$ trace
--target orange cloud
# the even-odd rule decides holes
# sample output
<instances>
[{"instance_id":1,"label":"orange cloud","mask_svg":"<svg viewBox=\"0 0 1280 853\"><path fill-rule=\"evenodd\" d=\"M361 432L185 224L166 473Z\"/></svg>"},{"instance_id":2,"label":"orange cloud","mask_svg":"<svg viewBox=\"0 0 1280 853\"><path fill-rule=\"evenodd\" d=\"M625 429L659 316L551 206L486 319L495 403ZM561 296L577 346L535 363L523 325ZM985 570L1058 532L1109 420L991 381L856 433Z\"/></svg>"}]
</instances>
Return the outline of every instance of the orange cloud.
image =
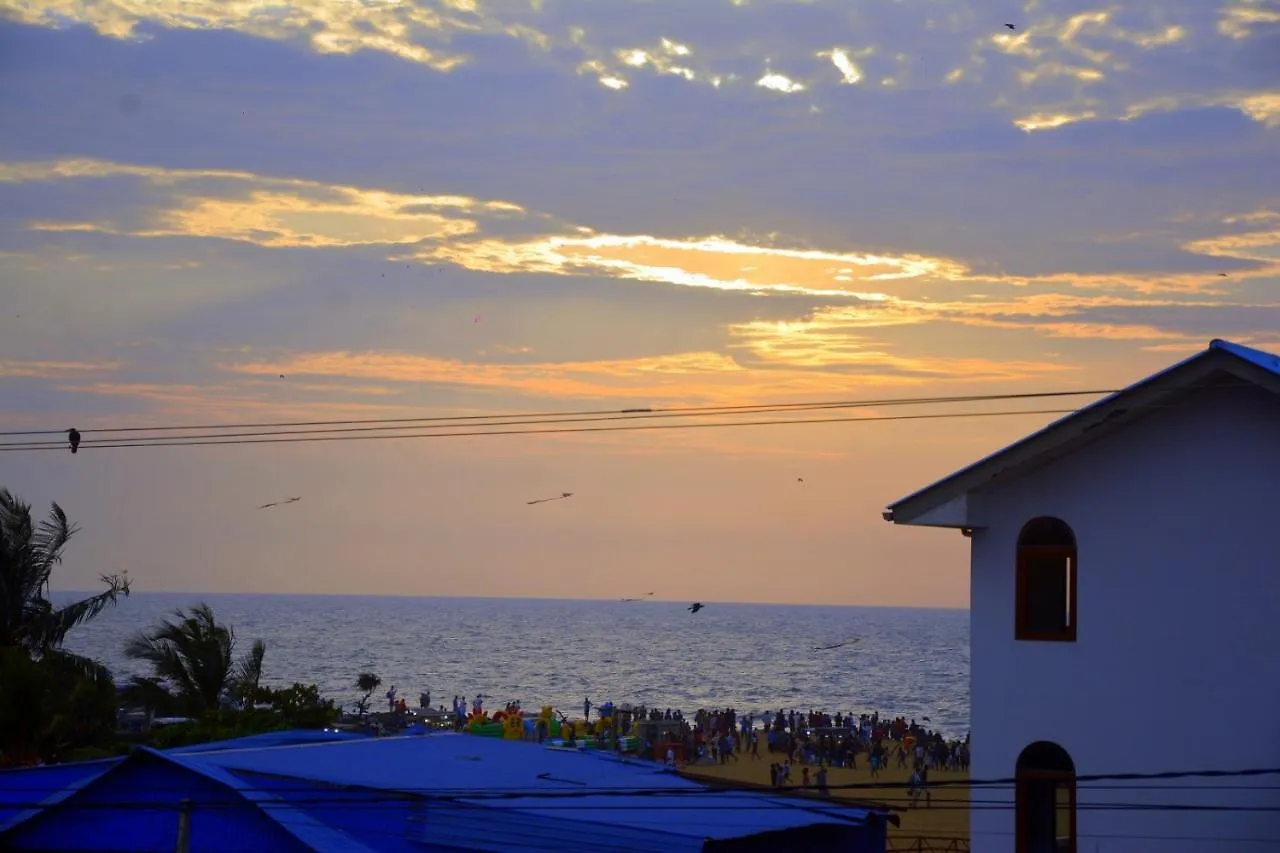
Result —
<instances>
[{"instance_id":1,"label":"orange cloud","mask_svg":"<svg viewBox=\"0 0 1280 853\"><path fill-rule=\"evenodd\" d=\"M110 372L119 370L123 363L118 361L104 362L77 362L28 360L30 361L0 359L0 377L11 378L57 378L97 372Z\"/></svg>"},{"instance_id":2,"label":"orange cloud","mask_svg":"<svg viewBox=\"0 0 1280 853\"><path fill-rule=\"evenodd\" d=\"M758 345L752 352L770 365L748 368L730 356L710 351L622 360L523 364L475 364L423 355L372 352L364 353L337 352L304 354L279 361L222 365L229 372L253 375L312 375L410 383L439 383L557 398L616 398L653 403L661 401L734 403L850 392L871 388L916 385L946 377L973 382L1012 380L1067 369L1057 364L898 356L881 351L861 352L854 358L826 360L778 357L771 359L768 345ZM861 372L803 369L810 366L859 368Z\"/></svg>"},{"instance_id":3,"label":"orange cloud","mask_svg":"<svg viewBox=\"0 0 1280 853\"><path fill-rule=\"evenodd\" d=\"M16 183L125 176L172 190L173 196L151 213L148 224L126 225L114 222L35 221L29 225L33 230L125 234L142 237L199 237L231 239L269 247L326 247L416 243L426 240L445 240L479 232L478 217L503 218L529 215L521 206L505 201L484 201L463 196L402 193L297 179L266 177L243 171L208 169L167 169L87 159L22 163L0 163L0 182Z\"/></svg>"}]
</instances>

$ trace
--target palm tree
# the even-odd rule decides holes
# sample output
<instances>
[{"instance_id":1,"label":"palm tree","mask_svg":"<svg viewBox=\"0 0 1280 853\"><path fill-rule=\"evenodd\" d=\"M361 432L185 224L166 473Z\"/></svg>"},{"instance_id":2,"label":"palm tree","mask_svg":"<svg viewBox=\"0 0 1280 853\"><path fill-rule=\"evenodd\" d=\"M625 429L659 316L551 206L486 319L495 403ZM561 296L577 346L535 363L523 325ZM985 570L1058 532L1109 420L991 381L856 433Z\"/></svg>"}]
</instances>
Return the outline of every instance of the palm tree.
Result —
<instances>
[{"instance_id":1,"label":"palm tree","mask_svg":"<svg viewBox=\"0 0 1280 853\"><path fill-rule=\"evenodd\" d=\"M251 651L238 664L232 660L236 641L234 629L228 625L219 624L208 604L202 603L185 611L179 609L174 613L178 621L162 620L151 630L138 633L127 644L125 653L129 658L150 663L157 680L165 684L190 712L197 713L218 709L224 696L234 695L251 701L261 676L265 645L261 640L255 642Z\"/></svg>"},{"instance_id":2,"label":"palm tree","mask_svg":"<svg viewBox=\"0 0 1280 853\"><path fill-rule=\"evenodd\" d=\"M75 627L94 618L121 596L129 596L130 586L126 573L100 576L107 589L96 595L62 607L56 607L46 598L52 569L61 562L63 550L78 528L68 522L66 514L56 502L52 504L49 517L38 524L34 523L30 506L5 489L0 489L0 648L20 647L36 659L57 653L61 661L96 679L110 676L98 662L60 650L65 637Z\"/></svg>"}]
</instances>

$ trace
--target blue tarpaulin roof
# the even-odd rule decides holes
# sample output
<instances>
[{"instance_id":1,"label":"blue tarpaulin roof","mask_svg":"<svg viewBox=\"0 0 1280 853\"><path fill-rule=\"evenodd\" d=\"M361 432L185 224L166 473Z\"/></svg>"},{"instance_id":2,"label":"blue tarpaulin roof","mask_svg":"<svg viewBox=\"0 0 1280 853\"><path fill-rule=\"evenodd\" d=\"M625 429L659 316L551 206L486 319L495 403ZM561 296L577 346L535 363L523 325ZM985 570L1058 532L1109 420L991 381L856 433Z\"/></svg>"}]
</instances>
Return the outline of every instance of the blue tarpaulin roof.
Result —
<instances>
[{"instance_id":1,"label":"blue tarpaulin roof","mask_svg":"<svg viewBox=\"0 0 1280 853\"><path fill-rule=\"evenodd\" d=\"M198 746L167 753L139 749L125 760L11 773L12 789L62 790L63 804L21 813L11 807L0 847L17 850L46 848L52 840L98 850L108 806L119 808L112 821L113 844L136 834L139 849L171 849L177 825L176 806L183 799L219 802L192 818L193 850L297 848L327 853L340 851L535 850L594 853L602 849L668 853L701 851L708 842L784 834L821 827L840 836L840 850L874 853L884 850L884 822L867 810L761 793L713 789L656 765L599 753L548 749L535 744L452 734L261 746L262 738ZM224 839L204 835L199 846L193 841L198 825L217 825ZM92 820L77 810L90 801L97 802ZM81 822L96 835L77 837L76 826ZM795 849L836 849L798 844Z\"/></svg>"},{"instance_id":2,"label":"blue tarpaulin roof","mask_svg":"<svg viewBox=\"0 0 1280 853\"><path fill-rule=\"evenodd\" d=\"M295 729L268 733L226 740L191 745L165 750L171 754L201 753L228 749L237 749L319 743L367 739L369 735L359 733L325 729Z\"/></svg>"}]
</instances>

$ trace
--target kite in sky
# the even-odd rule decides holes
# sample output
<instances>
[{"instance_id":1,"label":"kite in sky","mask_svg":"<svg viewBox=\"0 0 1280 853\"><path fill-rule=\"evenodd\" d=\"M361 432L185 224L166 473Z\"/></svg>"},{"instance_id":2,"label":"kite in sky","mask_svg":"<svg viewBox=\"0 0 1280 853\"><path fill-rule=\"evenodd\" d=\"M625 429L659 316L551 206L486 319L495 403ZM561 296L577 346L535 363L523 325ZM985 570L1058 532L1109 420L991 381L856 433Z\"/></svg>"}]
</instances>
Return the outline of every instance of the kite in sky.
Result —
<instances>
[{"instance_id":1,"label":"kite in sky","mask_svg":"<svg viewBox=\"0 0 1280 853\"><path fill-rule=\"evenodd\" d=\"M565 499L572 497L574 493L569 493L565 492L557 497L540 499L527 502L527 505L532 505L540 503Z\"/></svg>"}]
</instances>

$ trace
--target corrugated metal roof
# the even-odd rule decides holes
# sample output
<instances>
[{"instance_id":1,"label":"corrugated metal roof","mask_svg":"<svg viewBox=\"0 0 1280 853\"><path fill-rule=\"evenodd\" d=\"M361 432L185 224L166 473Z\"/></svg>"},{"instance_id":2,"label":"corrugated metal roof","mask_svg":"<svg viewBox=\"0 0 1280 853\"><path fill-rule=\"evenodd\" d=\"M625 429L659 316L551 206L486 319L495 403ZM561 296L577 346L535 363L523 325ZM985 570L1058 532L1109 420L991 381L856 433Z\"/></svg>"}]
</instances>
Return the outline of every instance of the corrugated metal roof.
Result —
<instances>
[{"instance_id":1,"label":"corrugated metal roof","mask_svg":"<svg viewBox=\"0 0 1280 853\"><path fill-rule=\"evenodd\" d=\"M909 524L924 513L966 493L1017 465L1022 465L1059 445L1071 442L1116 414L1128 415L1143 406L1131 406L1130 401L1149 391L1169 384L1165 391L1175 390L1181 384L1176 381L1180 375L1194 379L1193 366L1226 355L1253 368L1260 368L1275 378L1280 378L1280 356L1220 339L1213 339L1206 349L1061 418L1034 433L888 505L887 520L902 524Z\"/></svg>"}]
</instances>

